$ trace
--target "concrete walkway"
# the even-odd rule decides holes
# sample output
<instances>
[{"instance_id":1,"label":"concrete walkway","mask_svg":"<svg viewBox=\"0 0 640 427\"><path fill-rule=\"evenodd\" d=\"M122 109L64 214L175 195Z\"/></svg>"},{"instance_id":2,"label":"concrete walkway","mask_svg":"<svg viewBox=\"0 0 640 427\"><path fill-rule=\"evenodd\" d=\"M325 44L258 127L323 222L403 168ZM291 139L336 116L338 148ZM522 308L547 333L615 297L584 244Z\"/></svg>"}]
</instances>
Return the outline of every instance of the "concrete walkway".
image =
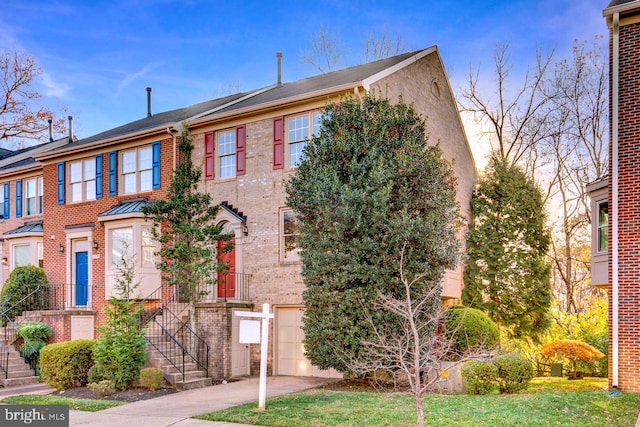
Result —
<instances>
[{"instance_id":1,"label":"concrete walkway","mask_svg":"<svg viewBox=\"0 0 640 427\"><path fill-rule=\"evenodd\" d=\"M169 426L184 427L207 426L242 426L235 424L189 419L195 415L199 415L246 403L255 402L257 408L259 378L251 378L243 380L214 386L175 393L151 399L130 403L117 407L95 412L70 411L70 426L113 427L162 427ZM267 398L310 389L337 380L320 378L277 376L267 378Z\"/></svg>"}]
</instances>

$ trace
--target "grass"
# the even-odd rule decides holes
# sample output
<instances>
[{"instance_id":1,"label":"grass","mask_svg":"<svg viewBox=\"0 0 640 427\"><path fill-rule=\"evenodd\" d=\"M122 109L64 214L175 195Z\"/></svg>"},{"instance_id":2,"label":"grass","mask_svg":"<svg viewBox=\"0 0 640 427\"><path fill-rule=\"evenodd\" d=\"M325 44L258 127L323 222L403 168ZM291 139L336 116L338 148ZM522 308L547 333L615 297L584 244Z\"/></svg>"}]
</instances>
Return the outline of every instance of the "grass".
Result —
<instances>
[{"instance_id":1,"label":"grass","mask_svg":"<svg viewBox=\"0 0 640 427\"><path fill-rule=\"evenodd\" d=\"M0 401L1 403L22 404L51 405L68 405L71 410L75 410L91 412L95 412L124 404L124 402L109 400L104 400L82 399L56 396L52 395L18 395L8 397Z\"/></svg>"},{"instance_id":2,"label":"grass","mask_svg":"<svg viewBox=\"0 0 640 427\"><path fill-rule=\"evenodd\" d=\"M606 379L589 379L572 381L554 378L536 378L527 392L511 395L496 394L483 396L430 394L426 396L423 402L426 424L432 426L573 426L634 426L640 407L640 393L623 393L617 396L610 396L606 391ZM412 397L406 393L394 393L316 390L268 399L264 413L257 411L255 403L232 408L196 417L200 419L274 426L415 426L415 415Z\"/></svg>"}]
</instances>

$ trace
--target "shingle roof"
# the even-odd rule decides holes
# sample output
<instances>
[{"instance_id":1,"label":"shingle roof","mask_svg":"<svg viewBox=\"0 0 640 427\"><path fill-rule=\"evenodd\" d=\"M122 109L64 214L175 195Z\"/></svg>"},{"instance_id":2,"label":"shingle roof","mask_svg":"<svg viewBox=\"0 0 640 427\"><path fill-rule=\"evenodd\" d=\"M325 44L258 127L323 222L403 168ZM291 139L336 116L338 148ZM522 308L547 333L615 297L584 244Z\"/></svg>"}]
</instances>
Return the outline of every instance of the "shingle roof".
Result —
<instances>
[{"instance_id":1,"label":"shingle roof","mask_svg":"<svg viewBox=\"0 0 640 427\"><path fill-rule=\"evenodd\" d=\"M179 122L189 117L217 108L253 92L243 92L220 98L203 102L186 107L154 114L150 117L146 117L106 131L74 142L60 148L65 149L114 137L157 127L169 123L174 123Z\"/></svg>"},{"instance_id":2,"label":"shingle roof","mask_svg":"<svg viewBox=\"0 0 640 427\"><path fill-rule=\"evenodd\" d=\"M33 221L27 222L22 226L12 230L3 233L3 235L11 235L25 233L38 233L36 232L43 233L43 224L41 220L38 221Z\"/></svg>"},{"instance_id":3,"label":"shingle roof","mask_svg":"<svg viewBox=\"0 0 640 427\"><path fill-rule=\"evenodd\" d=\"M151 203L148 198L138 198L126 200L121 202L115 206L102 213L98 215L99 218L116 215L136 213L140 213L143 206L145 206Z\"/></svg>"},{"instance_id":4,"label":"shingle roof","mask_svg":"<svg viewBox=\"0 0 640 427\"><path fill-rule=\"evenodd\" d=\"M150 117L146 117L86 138L65 145L51 152L63 150L82 145L159 127L165 124L177 123L191 117L213 115L284 99L303 94L357 82L395 65L423 50L419 50L335 71L306 78L293 82L270 86L246 92L239 93L177 109L154 114Z\"/></svg>"},{"instance_id":5,"label":"shingle roof","mask_svg":"<svg viewBox=\"0 0 640 427\"><path fill-rule=\"evenodd\" d=\"M627 3L629 3L636 0L612 0L607 7L607 8L620 5Z\"/></svg>"}]
</instances>

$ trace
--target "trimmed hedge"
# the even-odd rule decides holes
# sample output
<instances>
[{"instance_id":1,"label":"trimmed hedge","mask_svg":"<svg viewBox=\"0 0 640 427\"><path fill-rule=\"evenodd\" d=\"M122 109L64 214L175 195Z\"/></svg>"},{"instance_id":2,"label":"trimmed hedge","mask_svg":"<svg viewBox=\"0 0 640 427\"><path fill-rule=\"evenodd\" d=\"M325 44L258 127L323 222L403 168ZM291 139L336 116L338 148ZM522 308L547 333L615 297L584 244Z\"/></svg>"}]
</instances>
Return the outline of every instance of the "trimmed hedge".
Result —
<instances>
[{"instance_id":1,"label":"trimmed hedge","mask_svg":"<svg viewBox=\"0 0 640 427\"><path fill-rule=\"evenodd\" d=\"M92 351L96 340L74 340L51 344L44 347L40 352L40 362L41 380L50 386L60 390L88 385L88 373L93 364Z\"/></svg>"},{"instance_id":2,"label":"trimmed hedge","mask_svg":"<svg viewBox=\"0 0 640 427\"><path fill-rule=\"evenodd\" d=\"M483 312L477 309L459 306L452 306L443 313L442 331L447 340L451 340L451 344L449 353L445 359L455 361L474 352L481 352L485 353L495 350L499 343L499 331L497 325Z\"/></svg>"}]
</instances>

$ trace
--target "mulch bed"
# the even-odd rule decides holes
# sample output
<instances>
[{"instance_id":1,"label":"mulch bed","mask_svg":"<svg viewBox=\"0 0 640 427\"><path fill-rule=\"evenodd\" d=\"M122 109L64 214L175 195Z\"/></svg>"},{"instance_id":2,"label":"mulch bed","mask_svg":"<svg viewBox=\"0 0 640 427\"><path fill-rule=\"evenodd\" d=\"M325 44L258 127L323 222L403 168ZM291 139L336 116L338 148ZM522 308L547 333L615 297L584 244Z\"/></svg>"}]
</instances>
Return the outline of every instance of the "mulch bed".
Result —
<instances>
[{"instance_id":1,"label":"mulch bed","mask_svg":"<svg viewBox=\"0 0 640 427\"><path fill-rule=\"evenodd\" d=\"M99 400L112 400L126 402L134 402L158 397L177 392L174 388L163 388L153 391L143 388L133 388L128 390L120 391L106 397L102 397L95 394L86 387L78 387L60 391L54 392L53 395L57 395L62 397L66 397Z\"/></svg>"}]
</instances>

